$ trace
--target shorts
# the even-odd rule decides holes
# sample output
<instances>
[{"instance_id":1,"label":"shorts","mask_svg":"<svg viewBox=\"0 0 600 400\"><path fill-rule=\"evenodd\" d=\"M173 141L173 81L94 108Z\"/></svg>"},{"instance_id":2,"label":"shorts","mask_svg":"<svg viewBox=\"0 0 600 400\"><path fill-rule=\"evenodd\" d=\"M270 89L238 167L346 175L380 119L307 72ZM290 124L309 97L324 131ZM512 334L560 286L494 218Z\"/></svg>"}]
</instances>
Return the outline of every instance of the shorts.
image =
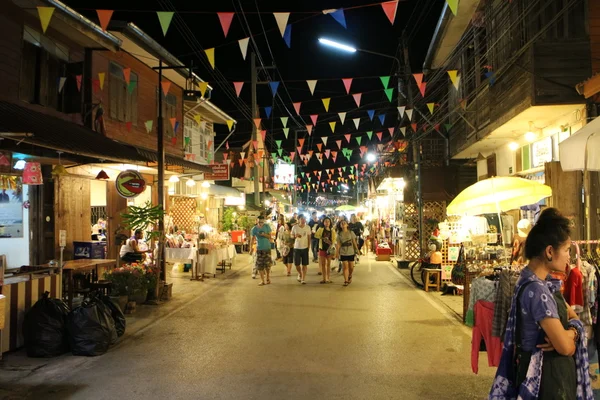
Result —
<instances>
[{"instance_id":1,"label":"shorts","mask_svg":"<svg viewBox=\"0 0 600 400\"><path fill-rule=\"evenodd\" d=\"M294 258L293 254L293 250L289 252L288 255L284 256L283 259L283 264L293 264L293 258Z\"/></svg>"},{"instance_id":2,"label":"shorts","mask_svg":"<svg viewBox=\"0 0 600 400\"><path fill-rule=\"evenodd\" d=\"M294 254L294 264L297 266L301 265L304 266L308 266L309 262L309 252L308 248L304 249L295 249L293 250Z\"/></svg>"},{"instance_id":3,"label":"shorts","mask_svg":"<svg viewBox=\"0 0 600 400\"><path fill-rule=\"evenodd\" d=\"M327 251L323 250L319 250L318 256L326 258L330 256L330 255Z\"/></svg>"},{"instance_id":4,"label":"shorts","mask_svg":"<svg viewBox=\"0 0 600 400\"><path fill-rule=\"evenodd\" d=\"M262 270L270 268L272 263L271 252L270 250L257 250L256 253L256 261L255 266L257 270Z\"/></svg>"},{"instance_id":5,"label":"shorts","mask_svg":"<svg viewBox=\"0 0 600 400\"><path fill-rule=\"evenodd\" d=\"M340 261L343 262L354 262L355 260L355 255L340 255Z\"/></svg>"}]
</instances>

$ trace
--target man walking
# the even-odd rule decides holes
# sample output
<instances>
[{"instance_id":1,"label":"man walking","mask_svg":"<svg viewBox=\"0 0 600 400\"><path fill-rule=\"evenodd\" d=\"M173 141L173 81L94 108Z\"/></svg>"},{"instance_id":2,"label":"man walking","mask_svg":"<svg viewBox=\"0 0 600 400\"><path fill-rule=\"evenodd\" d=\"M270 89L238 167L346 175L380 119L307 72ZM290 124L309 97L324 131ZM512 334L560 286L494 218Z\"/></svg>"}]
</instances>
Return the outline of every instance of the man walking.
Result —
<instances>
[{"instance_id":1,"label":"man walking","mask_svg":"<svg viewBox=\"0 0 600 400\"><path fill-rule=\"evenodd\" d=\"M318 262L318 255L319 239L314 239L314 235L319 226L319 221L317 217L317 213L315 210L311 215L311 219L308 223L308 225L311 230L312 235L311 246L312 251L313 255L313 262ZM318 275L321 275L320 271Z\"/></svg>"},{"instance_id":2,"label":"man walking","mask_svg":"<svg viewBox=\"0 0 600 400\"><path fill-rule=\"evenodd\" d=\"M294 263L298 272L298 280L301 284L305 284L305 279L309 262L309 245L311 242L311 229L306 224L306 218L304 215L300 215L298 224L293 226L291 233L293 238L295 239L294 246Z\"/></svg>"},{"instance_id":3,"label":"man walking","mask_svg":"<svg viewBox=\"0 0 600 400\"><path fill-rule=\"evenodd\" d=\"M260 286L271 283L270 278L270 272L272 259L271 258L271 244L270 240L271 234L271 230L270 225L265 224L265 220L263 215L259 216L257 225L252 230L252 235L256 240L257 243L256 248L256 260L255 267L259 272L261 280Z\"/></svg>"}]
</instances>

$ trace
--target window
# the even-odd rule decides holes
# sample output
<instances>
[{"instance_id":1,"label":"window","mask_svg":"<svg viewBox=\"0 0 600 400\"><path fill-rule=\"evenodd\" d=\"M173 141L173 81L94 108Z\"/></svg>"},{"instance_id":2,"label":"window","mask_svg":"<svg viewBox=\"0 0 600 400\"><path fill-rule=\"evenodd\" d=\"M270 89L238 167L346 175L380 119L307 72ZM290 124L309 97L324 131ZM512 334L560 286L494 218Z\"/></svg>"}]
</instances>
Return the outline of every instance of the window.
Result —
<instances>
[{"instance_id":1,"label":"window","mask_svg":"<svg viewBox=\"0 0 600 400\"><path fill-rule=\"evenodd\" d=\"M172 94L167 94L163 99L162 105L163 129L164 134L171 137L174 136L174 132L173 127L170 120L172 118L177 118L177 97ZM162 89L157 89L157 95L163 95ZM157 114L158 112L158 106L157 108Z\"/></svg>"},{"instance_id":2,"label":"window","mask_svg":"<svg viewBox=\"0 0 600 400\"><path fill-rule=\"evenodd\" d=\"M194 134L196 122L190 118L186 117L184 119L184 151L187 153L194 153L193 148L195 140L194 139Z\"/></svg>"},{"instance_id":3,"label":"window","mask_svg":"<svg viewBox=\"0 0 600 400\"><path fill-rule=\"evenodd\" d=\"M81 95L77 88L74 76L81 73L83 63L69 63L69 49L65 46L55 42L26 25L23 31L23 42L20 83L20 96L22 100L32 103L39 104L67 113L81 112ZM63 87L59 94L60 78L66 79Z\"/></svg>"},{"instance_id":4,"label":"window","mask_svg":"<svg viewBox=\"0 0 600 400\"><path fill-rule=\"evenodd\" d=\"M111 118L123 122L130 122L136 127L138 123L138 106L137 102L138 92L138 75L132 71L130 75L130 84L127 86L123 72L123 67L115 63L111 62L109 68L109 106Z\"/></svg>"}]
</instances>

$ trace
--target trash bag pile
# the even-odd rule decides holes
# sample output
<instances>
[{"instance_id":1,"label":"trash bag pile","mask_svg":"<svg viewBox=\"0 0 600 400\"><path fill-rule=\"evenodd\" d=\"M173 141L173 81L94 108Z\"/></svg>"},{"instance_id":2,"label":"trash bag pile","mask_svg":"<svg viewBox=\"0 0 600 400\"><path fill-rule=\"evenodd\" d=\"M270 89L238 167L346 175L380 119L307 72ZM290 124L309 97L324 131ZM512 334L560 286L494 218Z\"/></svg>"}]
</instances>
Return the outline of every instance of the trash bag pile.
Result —
<instances>
[{"instance_id":1,"label":"trash bag pile","mask_svg":"<svg viewBox=\"0 0 600 400\"><path fill-rule=\"evenodd\" d=\"M108 296L95 292L89 293L80 306L69 312L68 306L60 299L50 299L47 291L42 298L26 313L24 323L25 344L28 356L33 357L52 357L60 355L70 350L73 355L88 356L96 356L104 354L125 332L126 326L125 316L119 306L113 302Z\"/></svg>"}]
</instances>

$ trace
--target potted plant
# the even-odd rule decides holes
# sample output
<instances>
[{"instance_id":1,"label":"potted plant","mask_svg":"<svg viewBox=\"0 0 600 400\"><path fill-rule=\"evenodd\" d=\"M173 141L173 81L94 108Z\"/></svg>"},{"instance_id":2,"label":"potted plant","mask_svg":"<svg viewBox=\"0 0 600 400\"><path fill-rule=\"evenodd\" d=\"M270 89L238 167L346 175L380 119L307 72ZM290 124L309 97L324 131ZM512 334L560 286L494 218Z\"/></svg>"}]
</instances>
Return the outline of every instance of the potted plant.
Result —
<instances>
[{"instance_id":1,"label":"potted plant","mask_svg":"<svg viewBox=\"0 0 600 400\"><path fill-rule=\"evenodd\" d=\"M150 248L154 248L153 243L158 241L158 251L153 264L146 267L156 275L156 279L152 278L151 281L156 283L151 285L152 293L149 299L154 301L158 298L159 288L165 285L164 280L160 280L158 275L161 271L163 265L162 260L162 255L164 254L165 240L165 235L164 231L159 230L159 220L164 219L165 213L161 206L154 206L148 201L143 207L129 206L127 213L122 214L123 223L131 230L135 230L140 229L145 231L147 240L151 243ZM166 280L166 271L162 270L162 276ZM148 292L148 286L145 291Z\"/></svg>"}]
</instances>

